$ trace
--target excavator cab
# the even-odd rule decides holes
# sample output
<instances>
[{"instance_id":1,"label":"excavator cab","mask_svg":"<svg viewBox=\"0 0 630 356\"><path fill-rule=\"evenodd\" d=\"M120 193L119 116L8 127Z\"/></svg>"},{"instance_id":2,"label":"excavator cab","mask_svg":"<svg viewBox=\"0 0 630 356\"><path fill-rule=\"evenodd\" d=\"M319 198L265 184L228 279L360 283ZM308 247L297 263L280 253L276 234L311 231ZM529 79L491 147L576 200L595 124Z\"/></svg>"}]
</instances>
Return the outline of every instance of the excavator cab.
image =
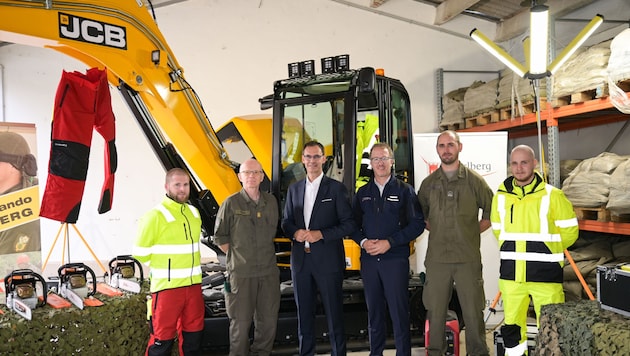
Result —
<instances>
[{"instance_id":1,"label":"excavator cab","mask_svg":"<svg viewBox=\"0 0 630 356\"><path fill-rule=\"evenodd\" d=\"M272 132L273 158L271 162L271 190L283 205L288 185L304 177L305 173L301 161L301 150L305 141L316 140L323 144L328 159L324 167L325 174L344 183L350 192L355 192L357 188L371 178L372 173L369 161L369 150L375 142L388 142L395 152L395 172L398 177L408 182L413 182L412 147L410 134L411 122L409 97L401 81L383 76L382 70L376 71L369 67L353 70L341 65L328 66L322 63L325 72L321 74L308 73L275 82L273 95L261 99L261 107L273 107ZM349 62L346 55L344 64Z\"/></svg>"}]
</instances>

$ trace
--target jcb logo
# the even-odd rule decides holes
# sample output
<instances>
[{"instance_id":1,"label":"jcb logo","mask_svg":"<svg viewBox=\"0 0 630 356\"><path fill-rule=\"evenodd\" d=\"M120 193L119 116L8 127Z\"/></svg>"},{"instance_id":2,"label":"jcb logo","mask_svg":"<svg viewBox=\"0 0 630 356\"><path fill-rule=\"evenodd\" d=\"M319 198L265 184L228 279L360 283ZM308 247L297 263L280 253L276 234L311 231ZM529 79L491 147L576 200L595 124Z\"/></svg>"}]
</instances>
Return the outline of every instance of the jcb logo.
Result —
<instances>
[{"instance_id":1,"label":"jcb logo","mask_svg":"<svg viewBox=\"0 0 630 356\"><path fill-rule=\"evenodd\" d=\"M63 13L59 13L59 33L60 37L100 45L122 49L127 49L126 35L126 31L125 27L118 26L85 18Z\"/></svg>"}]
</instances>

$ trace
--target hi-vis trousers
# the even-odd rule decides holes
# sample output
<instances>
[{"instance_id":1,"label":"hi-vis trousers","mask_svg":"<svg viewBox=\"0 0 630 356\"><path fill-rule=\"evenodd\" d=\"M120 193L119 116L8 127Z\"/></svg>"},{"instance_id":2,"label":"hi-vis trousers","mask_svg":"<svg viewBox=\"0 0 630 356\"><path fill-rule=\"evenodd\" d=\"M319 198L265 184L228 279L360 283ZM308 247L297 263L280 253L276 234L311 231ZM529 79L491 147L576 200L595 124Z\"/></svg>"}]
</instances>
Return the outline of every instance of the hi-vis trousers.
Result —
<instances>
[{"instance_id":1,"label":"hi-vis trousers","mask_svg":"<svg viewBox=\"0 0 630 356\"><path fill-rule=\"evenodd\" d=\"M105 213L111 209L113 197L114 176L117 166L117 156L115 144L115 120L112 110L106 69L91 68L84 73L63 71L56 95L51 134L51 146L49 166L49 172L40 210L40 216L67 223L75 223L78 218L87 172L93 128L105 139L105 175L98 212Z\"/></svg>"}]
</instances>

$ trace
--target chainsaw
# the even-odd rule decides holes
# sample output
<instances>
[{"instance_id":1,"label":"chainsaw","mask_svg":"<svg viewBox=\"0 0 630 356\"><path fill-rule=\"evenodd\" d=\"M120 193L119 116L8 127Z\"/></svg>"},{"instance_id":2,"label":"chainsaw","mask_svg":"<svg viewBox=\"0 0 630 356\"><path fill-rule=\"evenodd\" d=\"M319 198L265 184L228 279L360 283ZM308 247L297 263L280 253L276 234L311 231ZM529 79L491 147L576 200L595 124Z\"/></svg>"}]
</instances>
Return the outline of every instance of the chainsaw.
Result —
<instances>
[{"instance_id":1,"label":"chainsaw","mask_svg":"<svg viewBox=\"0 0 630 356\"><path fill-rule=\"evenodd\" d=\"M140 293L142 283L144 279L142 265L138 260L129 255L120 255L109 261L109 285L116 288L135 293ZM138 267L139 273L139 278L136 277L136 266Z\"/></svg>"},{"instance_id":2,"label":"chainsaw","mask_svg":"<svg viewBox=\"0 0 630 356\"><path fill-rule=\"evenodd\" d=\"M96 290L96 277L94 271L86 265L82 263L70 263L61 266L58 270L59 284L59 293L62 297L67 299L80 309L84 309L84 299L95 294ZM88 272L92 279L92 289L88 290L87 277Z\"/></svg>"},{"instance_id":3,"label":"chainsaw","mask_svg":"<svg viewBox=\"0 0 630 356\"><path fill-rule=\"evenodd\" d=\"M8 308L14 311L21 316L28 320L32 320L32 310L39 306L45 306L47 298L47 288L46 283L42 276L29 269L19 269L13 271L4 278L6 295L6 304ZM43 299L40 301L37 295L36 283L41 283Z\"/></svg>"}]
</instances>

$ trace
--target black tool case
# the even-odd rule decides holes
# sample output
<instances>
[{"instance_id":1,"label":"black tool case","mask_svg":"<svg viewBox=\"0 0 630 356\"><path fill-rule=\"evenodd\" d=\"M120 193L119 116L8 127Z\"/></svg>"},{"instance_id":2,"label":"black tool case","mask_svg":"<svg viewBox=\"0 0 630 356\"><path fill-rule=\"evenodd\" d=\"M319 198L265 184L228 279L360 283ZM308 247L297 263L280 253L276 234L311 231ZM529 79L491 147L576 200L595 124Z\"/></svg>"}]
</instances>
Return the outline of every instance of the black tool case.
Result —
<instances>
[{"instance_id":1,"label":"black tool case","mask_svg":"<svg viewBox=\"0 0 630 356\"><path fill-rule=\"evenodd\" d=\"M597 267L597 298L600 303L601 308L615 312L630 318L630 263L624 263L615 265L603 265Z\"/></svg>"}]
</instances>

